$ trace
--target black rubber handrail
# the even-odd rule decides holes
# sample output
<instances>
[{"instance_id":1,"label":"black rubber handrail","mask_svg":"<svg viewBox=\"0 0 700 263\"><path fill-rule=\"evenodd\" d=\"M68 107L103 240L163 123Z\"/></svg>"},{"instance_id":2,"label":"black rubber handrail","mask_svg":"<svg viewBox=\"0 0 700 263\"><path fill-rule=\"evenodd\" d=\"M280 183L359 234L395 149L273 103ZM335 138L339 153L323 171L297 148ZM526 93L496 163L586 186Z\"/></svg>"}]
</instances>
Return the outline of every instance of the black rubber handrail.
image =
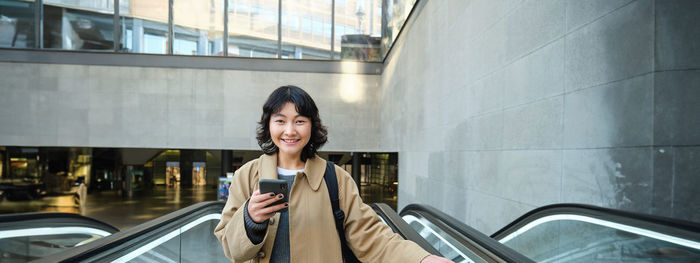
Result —
<instances>
[{"instance_id":1,"label":"black rubber handrail","mask_svg":"<svg viewBox=\"0 0 700 263\"><path fill-rule=\"evenodd\" d=\"M384 203L374 203L370 205L379 216L383 218L389 227L396 233L402 236L404 239L413 241L425 250L430 253L435 255L443 256L437 249L432 246L419 234L399 216L397 212L392 209L391 207Z\"/></svg>"},{"instance_id":2,"label":"black rubber handrail","mask_svg":"<svg viewBox=\"0 0 700 263\"><path fill-rule=\"evenodd\" d=\"M469 226L449 215L431 206L422 204L411 204L403 208L400 214L401 216L410 215L418 215L430 220L436 220L450 228L461 236L454 236L452 237L464 244L469 242L463 239L467 239L477 244L490 252L501 260L508 262L521 262L525 263L534 261L521 254L490 237Z\"/></svg>"},{"instance_id":3,"label":"black rubber handrail","mask_svg":"<svg viewBox=\"0 0 700 263\"><path fill-rule=\"evenodd\" d=\"M195 204L168 214L136 226L132 228L94 241L89 243L69 250L32 261L37 263L70 262L76 262L89 259L102 253L116 248L129 241L137 239L155 231L161 231L165 228L174 228L178 226L177 221L187 221L192 218L205 213L212 211L220 213L224 206L225 202L221 201L210 201Z\"/></svg>"},{"instance_id":4,"label":"black rubber handrail","mask_svg":"<svg viewBox=\"0 0 700 263\"><path fill-rule=\"evenodd\" d=\"M635 213L631 212L599 207L590 205L570 203L557 204L549 205L537 208L525 214L494 233L490 236L499 240L516 231L529 223L546 216L562 214L571 214L585 216L635 227L683 238L690 240L700 241L700 224L682 220L651 215Z\"/></svg>"},{"instance_id":5,"label":"black rubber handrail","mask_svg":"<svg viewBox=\"0 0 700 263\"><path fill-rule=\"evenodd\" d=\"M103 230L112 234L119 232L119 229L109 224L92 218L70 213L40 212L35 213L21 213L0 215L0 230L19 229L24 229L34 227L61 226L83 226Z\"/></svg>"}]
</instances>

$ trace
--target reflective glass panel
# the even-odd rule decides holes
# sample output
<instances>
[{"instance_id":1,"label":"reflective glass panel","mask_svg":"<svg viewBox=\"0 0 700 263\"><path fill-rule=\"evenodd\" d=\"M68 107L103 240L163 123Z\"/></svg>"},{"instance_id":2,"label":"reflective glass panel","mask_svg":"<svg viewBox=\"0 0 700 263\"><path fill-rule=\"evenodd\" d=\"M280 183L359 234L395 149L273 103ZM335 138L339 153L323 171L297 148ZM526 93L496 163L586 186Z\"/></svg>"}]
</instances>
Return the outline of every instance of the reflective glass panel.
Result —
<instances>
[{"instance_id":1,"label":"reflective glass panel","mask_svg":"<svg viewBox=\"0 0 700 263\"><path fill-rule=\"evenodd\" d=\"M76 228L72 230L62 231L58 228L43 228L41 229L21 229L0 231L0 254L2 258L1 262L26 262L44 257L61 252L68 249L79 246L98 239L110 233L94 229L85 231ZM50 234L47 232L64 232L60 233Z\"/></svg>"},{"instance_id":2,"label":"reflective glass panel","mask_svg":"<svg viewBox=\"0 0 700 263\"><path fill-rule=\"evenodd\" d=\"M184 55L223 55L224 19L224 4L223 0L206 1L192 0L175 0L173 6L173 20L175 33L174 38L173 54Z\"/></svg>"},{"instance_id":3,"label":"reflective glass panel","mask_svg":"<svg viewBox=\"0 0 700 263\"><path fill-rule=\"evenodd\" d=\"M167 54L168 48L168 0L131 1L127 0L120 0L120 21L121 39L120 50L124 52L137 53L163 54Z\"/></svg>"},{"instance_id":4,"label":"reflective glass panel","mask_svg":"<svg viewBox=\"0 0 700 263\"><path fill-rule=\"evenodd\" d=\"M5 0L0 0L0 47L27 48L35 48L35 33L34 11L35 7L33 1Z\"/></svg>"},{"instance_id":5,"label":"reflective glass panel","mask_svg":"<svg viewBox=\"0 0 700 263\"><path fill-rule=\"evenodd\" d=\"M228 9L229 20L228 31L228 56L252 57L277 58L278 20L278 0L229 0Z\"/></svg>"},{"instance_id":6,"label":"reflective glass panel","mask_svg":"<svg viewBox=\"0 0 700 263\"><path fill-rule=\"evenodd\" d=\"M113 0L97 0L93 1L81 0L46 0L44 3L44 48L54 49L75 50L101 50L110 51L114 50L114 43Z\"/></svg>"},{"instance_id":7,"label":"reflective glass panel","mask_svg":"<svg viewBox=\"0 0 700 263\"><path fill-rule=\"evenodd\" d=\"M448 258L457 263L482 263L486 262L469 249L461 244L448 234L426 219L424 218L412 215L406 215L401 217L432 246L440 252L444 257Z\"/></svg>"},{"instance_id":8,"label":"reflective glass panel","mask_svg":"<svg viewBox=\"0 0 700 263\"><path fill-rule=\"evenodd\" d=\"M115 260L110 260L113 262L229 262L223 253L220 243L213 234L214 229L220 220L220 214L211 214L199 218L179 228L174 229L158 235L156 239L149 242L140 243L136 246L128 248L120 253L120 257Z\"/></svg>"},{"instance_id":9,"label":"reflective glass panel","mask_svg":"<svg viewBox=\"0 0 700 263\"><path fill-rule=\"evenodd\" d=\"M500 242L537 262L696 262L700 262L700 243L655 232L588 217L572 215L555 215L536 220L510 235L503 238Z\"/></svg>"},{"instance_id":10,"label":"reflective glass panel","mask_svg":"<svg viewBox=\"0 0 700 263\"><path fill-rule=\"evenodd\" d=\"M336 59L356 60L365 61L382 61L380 49L381 35L381 26L382 4L382 0L346 0L344 1L336 1L335 27L334 52Z\"/></svg>"},{"instance_id":11,"label":"reflective glass panel","mask_svg":"<svg viewBox=\"0 0 700 263\"><path fill-rule=\"evenodd\" d=\"M407 19L412 9L416 2L416 0L387 0L383 2L383 7L382 5L384 23L387 25L383 27L381 44L382 52L382 57L386 56L389 49L401 30Z\"/></svg>"},{"instance_id":12,"label":"reflective glass panel","mask_svg":"<svg viewBox=\"0 0 700 263\"><path fill-rule=\"evenodd\" d=\"M299 59L318 59L325 60L330 59L331 33L332 24L331 20L332 2L327 0L283 0L282 35L282 58Z\"/></svg>"}]
</instances>

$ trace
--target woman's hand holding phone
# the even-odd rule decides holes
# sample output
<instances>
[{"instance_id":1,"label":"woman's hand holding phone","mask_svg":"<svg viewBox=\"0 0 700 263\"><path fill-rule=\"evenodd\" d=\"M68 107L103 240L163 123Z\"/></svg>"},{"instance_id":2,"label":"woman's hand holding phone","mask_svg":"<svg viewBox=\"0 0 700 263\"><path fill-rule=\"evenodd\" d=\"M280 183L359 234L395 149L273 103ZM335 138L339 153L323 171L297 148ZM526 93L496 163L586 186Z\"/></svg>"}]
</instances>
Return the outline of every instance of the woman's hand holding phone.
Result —
<instances>
[{"instance_id":1,"label":"woman's hand holding phone","mask_svg":"<svg viewBox=\"0 0 700 263\"><path fill-rule=\"evenodd\" d=\"M250 219L257 223L261 223L274 216L275 212L281 209L288 207L288 203L284 203L276 205L270 206L269 205L275 202L280 200L284 197L281 193L276 195L273 193L260 194L260 190L256 190L252 195L248 204L248 212Z\"/></svg>"}]
</instances>

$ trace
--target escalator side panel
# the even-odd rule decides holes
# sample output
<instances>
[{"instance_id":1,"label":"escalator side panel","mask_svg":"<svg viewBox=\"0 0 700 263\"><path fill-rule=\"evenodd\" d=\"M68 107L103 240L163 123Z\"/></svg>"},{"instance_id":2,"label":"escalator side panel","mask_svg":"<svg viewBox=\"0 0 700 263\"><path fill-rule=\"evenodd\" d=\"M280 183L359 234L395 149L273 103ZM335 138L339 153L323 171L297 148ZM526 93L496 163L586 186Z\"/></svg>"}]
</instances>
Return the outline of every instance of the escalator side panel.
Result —
<instances>
[{"instance_id":1,"label":"escalator side panel","mask_svg":"<svg viewBox=\"0 0 700 263\"><path fill-rule=\"evenodd\" d=\"M85 245L51 256L39 259L33 262L188 262L228 262L223 253L213 231L219 221L224 202L217 201L213 202L202 202L179 210L126 230Z\"/></svg>"},{"instance_id":2,"label":"escalator side panel","mask_svg":"<svg viewBox=\"0 0 700 263\"><path fill-rule=\"evenodd\" d=\"M26 262L62 252L88 243L118 231L116 228L100 221L74 214L60 213L22 213L20 214L0 215L0 255L2 255L0 262Z\"/></svg>"},{"instance_id":3,"label":"escalator side panel","mask_svg":"<svg viewBox=\"0 0 700 263\"><path fill-rule=\"evenodd\" d=\"M437 226L436 228L442 230L472 253L478 256L471 260L483 259L487 262L534 262L529 258L506 246L486 235L470 227L451 216L428 205L416 204L411 204L402 209L400 215L403 216L411 215L420 218L424 218L429 222ZM465 252L464 255L469 254Z\"/></svg>"},{"instance_id":4,"label":"escalator side panel","mask_svg":"<svg viewBox=\"0 0 700 263\"><path fill-rule=\"evenodd\" d=\"M504 244L539 262L560 262L564 261L589 262L601 260L614 261L659 262L700 262L700 243L693 241L670 236L645 229L578 215L559 214L546 216L533 221L500 240Z\"/></svg>"}]
</instances>

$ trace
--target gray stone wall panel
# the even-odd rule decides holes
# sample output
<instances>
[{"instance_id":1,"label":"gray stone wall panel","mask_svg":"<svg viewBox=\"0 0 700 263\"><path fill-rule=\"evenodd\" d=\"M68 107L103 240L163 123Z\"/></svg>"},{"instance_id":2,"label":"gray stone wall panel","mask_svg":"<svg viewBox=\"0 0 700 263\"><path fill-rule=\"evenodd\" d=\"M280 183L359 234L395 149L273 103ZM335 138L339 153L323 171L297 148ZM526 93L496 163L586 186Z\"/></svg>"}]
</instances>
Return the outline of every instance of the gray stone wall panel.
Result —
<instances>
[{"instance_id":1,"label":"gray stone wall panel","mask_svg":"<svg viewBox=\"0 0 700 263\"><path fill-rule=\"evenodd\" d=\"M588 0L584 1L578 0L567 0L566 5L566 18L567 32L573 31L604 16L609 14L622 7L636 0Z\"/></svg>"},{"instance_id":2,"label":"gray stone wall panel","mask_svg":"<svg viewBox=\"0 0 700 263\"><path fill-rule=\"evenodd\" d=\"M565 96L564 117L564 147L571 148L611 147L628 146L651 145L653 138L653 113L652 90L653 82L652 73L631 79L569 93Z\"/></svg>"},{"instance_id":3,"label":"gray stone wall panel","mask_svg":"<svg viewBox=\"0 0 700 263\"><path fill-rule=\"evenodd\" d=\"M644 213L650 213L651 207L653 181L652 176L652 149L648 147L634 148L595 149L587 150L565 150L563 156L564 162L562 180L562 202L583 203L628 210Z\"/></svg>"},{"instance_id":4,"label":"gray stone wall panel","mask_svg":"<svg viewBox=\"0 0 700 263\"><path fill-rule=\"evenodd\" d=\"M556 149L562 147L563 133L563 126L562 119L564 98L561 96L528 104L510 109L504 110L503 133L503 149Z\"/></svg>"},{"instance_id":5,"label":"gray stone wall panel","mask_svg":"<svg viewBox=\"0 0 700 263\"><path fill-rule=\"evenodd\" d=\"M700 147L680 147L675 150L674 163L674 174L675 178L673 182L673 200L672 204L673 210L673 217L696 222L700 222L700 196L700 191L697 190L700 180L698 176L700 173Z\"/></svg>"},{"instance_id":6,"label":"gray stone wall panel","mask_svg":"<svg viewBox=\"0 0 700 263\"><path fill-rule=\"evenodd\" d=\"M687 71L672 71L655 73L654 84L654 140L656 144L663 145L700 145L700 119L697 115L700 111L700 70L691 70Z\"/></svg>"},{"instance_id":7,"label":"gray stone wall panel","mask_svg":"<svg viewBox=\"0 0 700 263\"><path fill-rule=\"evenodd\" d=\"M399 208L414 200L459 212L463 208L466 223L488 234L531 208L556 202L577 202L695 220L689 204L682 208L673 205L675 196L688 203L699 203L691 191L671 182L680 178L692 182L693 165L687 164L680 168L677 163L691 163L692 157L679 158L677 148L697 145L698 132L692 113L700 111L696 106L694 65L695 28L687 24L696 20L691 2L638 0L536 1L448 1L446 9L441 2L430 1L396 42L386 63L381 82L381 147L399 151L399 155L417 152L448 153L442 169L448 176L421 173L419 182L409 178L419 175L401 171L401 179L421 186L435 184L439 191L456 191L449 188L466 187L466 205L449 204L449 198L430 196L434 192L421 189L399 191ZM427 166L428 155L410 160L413 164L400 166L402 171ZM436 18L441 25L447 19L447 29L431 24ZM442 181L452 181L454 185L442 186ZM434 114L441 114L447 118L436 119ZM669 148L664 155L658 151L662 148ZM434 138L445 138L436 144ZM451 174L450 170L465 170Z\"/></svg>"},{"instance_id":8,"label":"gray stone wall panel","mask_svg":"<svg viewBox=\"0 0 700 263\"><path fill-rule=\"evenodd\" d=\"M227 149L255 150L259 148L255 139L255 127L260 116L262 105L271 91L281 85L290 84L298 85L310 93L321 109L326 126L336 119L336 134L330 134L330 142L322 149L348 151L379 151L378 138L366 135L378 133L379 76L374 75L272 72L194 69L72 65L15 63L2 62L0 66L0 76L4 77L0 85L0 101L5 109L1 112L0 145L170 148ZM348 102L348 94L360 95Z\"/></svg>"},{"instance_id":9,"label":"gray stone wall panel","mask_svg":"<svg viewBox=\"0 0 700 263\"><path fill-rule=\"evenodd\" d=\"M655 54L655 69L659 71L686 69L696 69L700 68L700 26L697 18L700 13L700 2L691 0L679 0L675 1L655 1L656 30Z\"/></svg>"},{"instance_id":10,"label":"gray stone wall panel","mask_svg":"<svg viewBox=\"0 0 700 263\"><path fill-rule=\"evenodd\" d=\"M652 2L647 0L639 0L571 33L566 36L567 55L566 66L566 87L567 91L604 84L614 81L622 80L651 72L653 68L653 44L654 34L653 28L654 22Z\"/></svg>"},{"instance_id":11,"label":"gray stone wall panel","mask_svg":"<svg viewBox=\"0 0 700 263\"><path fill-rule=\"evenodd\" d=\"M504 83L504 107L510 107L532 102L539 99L560 95L564 93L565 73L564 69L566 52L565 41L560 39L516 61L504 69L503 79Z\"/></svg>"}]
</instances>

